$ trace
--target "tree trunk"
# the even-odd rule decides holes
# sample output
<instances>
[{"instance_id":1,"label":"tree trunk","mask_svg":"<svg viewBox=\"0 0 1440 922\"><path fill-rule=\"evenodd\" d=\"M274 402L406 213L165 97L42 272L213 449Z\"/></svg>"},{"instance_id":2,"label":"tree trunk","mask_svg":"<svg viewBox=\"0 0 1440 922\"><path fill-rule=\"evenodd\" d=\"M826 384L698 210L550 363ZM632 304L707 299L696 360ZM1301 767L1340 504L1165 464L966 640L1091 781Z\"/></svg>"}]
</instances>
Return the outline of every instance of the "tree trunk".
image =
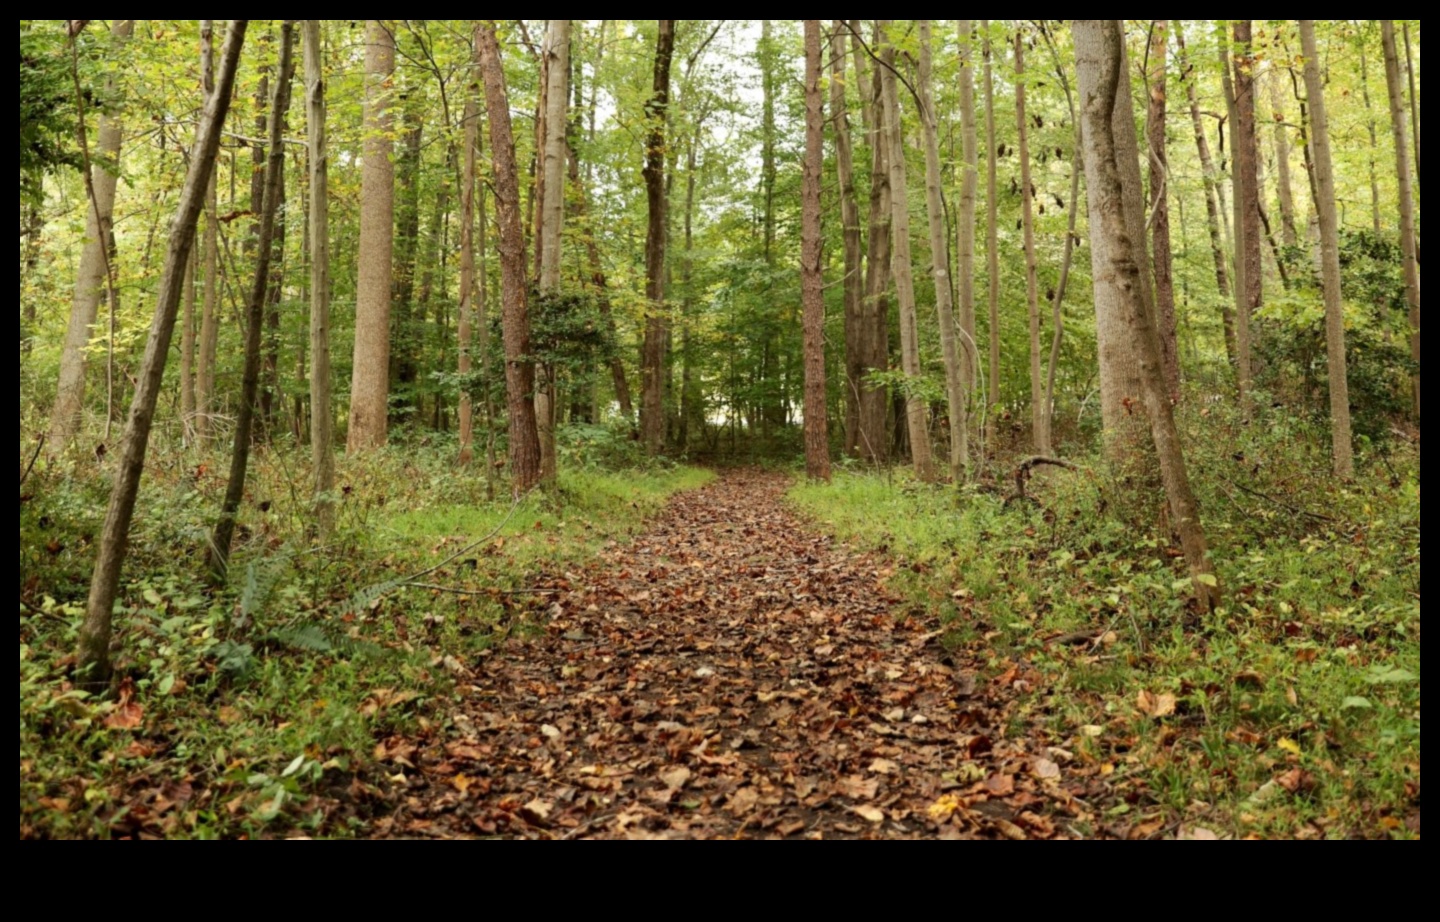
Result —
<instances>
[{"instance_id":1,"label":"tree trunk","mask_svg":"<svg viewBox=\"0 0 1440 922\"><path fill-rule=\"evenodd\" d=\"M94 198L86 203L86 234L76 279L68 329L62 351L58 384L46 449L51 456L59 456L79 433L83 417L86 383L87 352L97 318L102 291L107 286L108 246L112 233L112 222L121 152L122 125L118 116L103 114L99 120L95 161L90 166L89 194ZM116 45L124 45L133 34L134 20L118 20L111 29ZM106 77L107 95L118 93L117 76L113 73Z\"/></svg>"},{"instance_id":2,"label":"tree trunk","mask_svg":"<svg viewBox=\"0 0 1440 922\"><path fill-rule=\"evenodd\" d=\"M219 258L217 186L216 171L212 171L205 198L205 228L201 255L204 271L196 388L196 414L195 425L197 444L204 446L211 432L215 382L215 368L218 348ZM207 101L214 89L213 20L201 20L202 83Z\"/></svg>"},{"instance_id":3,"label":"tree trunk","mask_svg":"<svg viewBox=\"0 0 1440 922\"><path fill-rule=\"evenodd\" d=\"M1044 37L1053 57L1056 75L1062 86L1075 136L1071 167L1071 179L1066 236L1058 281L1051 298L1053 329L1044 400L1051 421L1053 442L1053 424L1057 379L1065 333L1064 313L1063 309L1074 259L1074 252L1079 239L1077 232L1081 176L1083 169L1083 127L1069 77L1048 28L1042 27Z\"/></svg>"},{"instance_id":4,"label":"tree trunk","mask_svg":"<svg viewBox=\"0 0 1440 922\"><path fill-rule=\"evenodd\" d=\"M516 497L528 494L540 479L540 450L533 398L535 374L530 329L523 226L521 222L519 184L509 103L495 21L483 20L476 33L477 48L482 69L491 136L491 152L498 223L500 231L499 251L501 258L503 326L506 360L507 405L509 420L512 490Z\"/></svg>"},{"instance_id":5,"label":"tree trunk","mask_svg":"<svg viewBox=\"0 0 1440 922\"><path fill-rule=\"evenodd\" d=\"M1218 295L1222 303L1222 318L1227 354L1232 364L1238 364L1234 319L1229 272L1229 261L1222 228L1223 221L1219 174L1212 156L1200 109L1197 90L1198 72L1188 60L1182 22L1176 19L1173 23L1177 44L1179 66L1185 81L1192 123L1204 181L1208 231L1215 271Z\"/></svg>"},{"instance_id":6,"label":"tree trunk","mask_svg":"<svg viewBox=\"0 0 1440 922\"><path fill-rule=\"evenodd\" d=\"M887 434L888 396L886 387L874 385L869 379L871 372L885 373L889 367L889 332L892 226L892 213L887 144L878 113L880 95L880 68L875 68L867 81L859 66L863 59L858 52L856 58L862 100L871 139L871 169L868 247L866 261L866 287L857 336L859 343L859 366L856 372L860 385L857 450L861 459L878 465L890 458Z\"/></svg>"},{"instance_id":7,"label":"tree trunk","mask_svg":"<svg viewBox=\"0 0 1440 922\"><path fill-rule=\"evenodd\" d=\"M1259 188L1259 165L1257 156L1254 89L1256 60L1251 46L1252 33L1250 20L1236 20L1234 24L1234 46L1232 50L1235 118L1231 132L1233 152L1237 296L1236 317L1241 407L1248 407L1254 372L1251 333L1252 320L1263 304L1262 247Z\"/></svg>"},{"instance_id":8,"label":"tree trunk","mask_svg":"<svg viewBox=\"0 0 1440 922\"><path fill-rule=\"evenodd\" d=\"M1417 421L1420 417L1420 322L1421 292L1418 259L1418 248L1407 123L1407 115L1393 20L1382 20L1381 25L1396 161L1396 169L1399 197L1399 212L1403 265L1411 331L1411 353L1417 368L1413 378L1414 413Z\"/></svg>"},{"instance_id":9,"label":"tree trunk","mask_svg":"<svg viewBox=\"0 0 1440 922\"><path fill-rule=\"evenodd\" d=\"M1135 246L1120 164L1126 154L1118 134L1124 125L1133 139L1133 121L1129 98L1122 95L1126 63L1121 20L1075 20L1073 24L1077 69L1084 112L1085 162L1088 182L1092 235L1107 240L1104 257L1095 258L1095 300L1119 311L1138 352L1143 403L1176 529L1179 533L1197 599L1210 611L1220 602L1220 590L1213 569L1165 384L1154 317L1141 296L1145 283L1142 276L1143 247Z\"/></svg>"},{"instance_id":10,"label":"tree trunk","mask_svg":"<svg viewBox=\"0 0 1440 922\"><path fill-rule=\"evenodd\" d=\"M975 304L975 232L978 186L978 150L974 71L974 20L960 20L958 24L959 52L959 102L962 142L962 174L957 226L958 320L963 341L961 345L961 369L968 400L978 383L977 326Z\"/></svg>"},{"instance_id":11,"label":"tree trunk","mask_svg":"<svg viewBox=\"0 0 1440 922\"><path fill-rule=\"evenodd\" d=\"M557 298L560 293L562 250L561 244L564 216L567 113L569 99L568 84L570 68L571 20L551 20L544 51L547 86L545 112L545 141L543 153L543 191L541 201L541 222L538 247L540 254L539 292L542 297ZM544 484L553 486L558 476L555 433L558 403L556 368L543 362L537 368L536 412L541 451L541 477Z\"/></svg>"},{"instance_id":12,"label":"tree trunk","mask_svg":"<svg viewBox=\"0 0 1440 922\"><path fill-rule=\"evenodd\" d=\"M330 332L330 300L331 296L328 179L329 160L326 121L326 90L320 20L306 20L303 25L305 76L309 154L310 319L310 429L312 460L314 468L314 502L318 534L322 542L328 539L335 527L334 480L334 424Z\"/></svg>"},{"instance_id":13,"label":"tree trunk","mask_svg":"<svg viewBox=\"0 0 1440 922\"><path fill-rule=\"evenodd\" d=\"M1167 143L1167 78L1168 29L1166 20L1152 21L1149 53L1147 133L1149 144L1151 225L1153 238L1156 307L1162 363L1168 391L1174 403L1180 400L1180 377L1177 336L1177 326L1169 211L1170 176Z\"/></svg>"},{"instance_id":14,"label":"tree trunk","mask_svg":"<svg viewBox=\"0 0 1440 922\"><path fill-rule=\"evenodd\" d=\"M351 453L362 453L383 447L388 439L390 328L394 239L394 177L391 103L393 92L391 83L395 68L395 45L391 22L366 21L364 148L362 161L359 266L348 444Z\"/></svg>"},{"instance_id":15,"label":"tree trunk","mask_svg":"<svg viewBox=\"0 0 1440 922\"><path fill-rule=\"evenodd\" d=\"M643 443L652 455L663 451L666 425L663 397L665 350L667 326L665 303L665 271L668 209L665 193L666 151L666 124L669 105L672 61L675 41L675 20L659 20L652 95L646 106L645 115L648 127L644 173L647 194L649 223L646 247L647 284L647 305L643 350L641 427Z\"/></svg>"},{"instance_id":16,"label":"tree trunk","mask_svg":"<svg viewBox=\"0 0 1440 922\"><path fill-rule=\"evenodd\" d=\"M1419 81L1418 70L1414 60L1411 42L1409 21L1405 21L1402 28L1405 47L1409 88L1409 98L1411 118L1411 129L1414 147L1414 159L1415 195L1418 202L1420 195L1420 102L1418 90Z\"/></svg>"},{"instance_id":17,"label":"tree trunk","mask_svg":"<svg viewBox=\"0 0 1440 922\"><path fill-rule=\"evenodd\" d=\"M831 478L828 429L827 387L824 342L825 308L823 290L821 194L821 177L824 167L824 111L821 86L822 72L822 40L819 20L804 20L806 139L802 195L802 245L801 268L804 315L804 433L807 475L812 480L829 482Z\"/></svg>"},{"instance_id":18,"label":"tree trunk","mask_svg":"<svg viewBox=\"0 0 1440 922\"><path fill-rule=\"evenodd\" d=\"M183 286L181 325L181 367L180 371L181 405L181 427L183 443L187 446L192 445L195 410L195 381L196 311L197 305L195 279L196 254L192 243L191 255L186 264Z\"/></svg>"},{"instance_id":19,"label":"tree trunk","mask_svg":"<svg viewBox=\"0 0 1440 922\"><path fill-rule=\"evenodd\" d=\"M592 283L597 295L599 312L611 343L616 344L609 362L613 388L622 416L633 424L634 420L634 409L624 364L618 348L618 333L609 292L609 285L597 239L593 218L589 213L587 189L580 177L578 153L573 146L569 149L570 179L578 197L576 215L585 227L583 236Z\"/></svg>"},{"instance_id":20,"label":"tree trunk","mask_svg":"<svg viewBox=\"0 0 1440 922\"><path fill-rule=\"evenodd\" d=\"M1031 391L1032 435L1036 455L1048 456L1053 453L1050 428L1051 420L1049 409L1045 404L1045 382L1042 361L1041 330L1036 253L1034 235L1034 187L1031 171L1026 110L1025 70L1023 52L1025 38L1022 30L1017 29L1014 38L1015 71L1016 81L1015 88L1021 194L1021 211L1026 277L1026 296L1029 330L1029 367Z\"/></svg>"},{"instance_id":21,"label":"tree trunk","mask_svg":"<svg viewBox=\"0 0 1440 922\"><path fill-rule=\"evenodd\" d=\"M1278 69L1272 68L1266 80L1273 109L1272 118L1274 125L1274 143L1276 159L1276 174L1282 226L1282 240L1287 248L1299 247L1299 242L1290 163L1291 153L1289 130L1285 122L1285 111L1281 85L1281 75ZM1368 98L1368 88L1364 92Z\"/></svg>"},{"instance_id":22,"label":"tree trunk","mask_svg":"<svg viewBox=\"0 0 1440 922\"><path fill-rule=\"evenodd\" d=\"M396 396L397 410L402 406L417 409L415 390L418 375L415 303L417 265L420 253L421 175L424 136L422 114L413 103L407 103L403 119L404 128L396 166L399 205L397 211L394 249L395 257L392 284L390 339L390 389Z\"/></svg>"},{"instance_id":23,"label":"tree trunk","mask_svg":"<svg viewBox=\"0 0 1440 922\"><path fill-rule=\"evenodd\" d=\"M989 295L989 392L987 396L989 431L987 439L991 452L995 449L998 409L1004 403L1001 391L1000 273L998 223L998 141L995 117L993 63L989 20L982 21L984 70L984 102L988 153L987 194L987 248Z\"/></svg>"},{"instance_id":24,"label":"tree trunk","mask_svg":"<svg viewBox=\"0 0 1440 922\"><path fill-rule=\"evenodd\" d=\"M864 287L861 221L854 178L854 162L846 92L847 82L845 24L837 19L833 24L830 48L832 67L830 83L830 115L834 131L845 265L844 292L845 369L845 402L844 455L852 457L858 455L860 410L864 370L863 334Z\"/></svg>"},{"instance_id":25,"label":"tree trunk","mask_svg":"<svg viewBox=\"0 0 1440 922\"><path fill-rule=\"evenodd\" d=\"M255 416L260 408L258 399L261 382L263 337L276 225L284 183L284 156L283 127L290 100L293 71L293 21L283 22L269 122L269 151L265 174L254 280L247 307L243 380L228 485L209 549L209 569L215 582L223 585L227 579L230 553L239 510L244 495Z\"/></svg>"},{"instance_id":26,"label":"tree trunk","mask_svg":"<svg viewBox=\"0 0 1440 922\"><path fill-rule=\"evenodd\" d=\"M1366 111L1367 128L1369 137L1368 164L1371 205L1372 229L1377 238L1382 235L1382 215L1378 176L1378 127L1370 91L1368 58L1366 37L1362 31L1357 41L1359 50L1360 76L1363 103Z\"/></svg>"},{"instance_id":27,"label":"tree trunk","mask_svg":"<svg viewBox=\"0 0 1440 922\"><path fill-rule=\"evenodd\" d=\"M287 199L285 183L282 181L278 189L277 214L271 245L270 273L265 301L263 343L263 373L259 398L261 423L259 437L267 441L273 434L276 398L280 392L279 359L281 332L280 308L283 297ZM280 127L282 138L285 125L283 120ZM281 154L283 160L283 140Z\"/></svg>"},{"instance_id":28,"label":"tree trunk","mask_svg":"<svg viewBox=\"0 0 1440 922\"><path fill-rule=\"evenodd\" d=\"M108 687L111 677L110 649L113 613L150 436L182 293L184 268L194 244L195 229L217 155L248 20L231 21L222 51L216 88L205 104L170 237L157 303L122 444L120 460L96 554L89 597L77 644L77 672L83 685L95 690Z\"/></svg>"},{"instance_id":29,"label":"tree trunk","mask_svg":"<svg viewBox=\"0 0 1440 922\"><path fill-rule=\"evenodd\" d=\"M471 350L473 337L472 324L476 293L483 288L484 281L476 279L475 226L475 204L478 128L479 114L477 102L468 90L464 113L464 151L461 185L460 294L458 313L458 370L461 380L458 411L460 451L459 462L463 468L473 464L473 409L469 378L473 369Z\"/></svg>"},{"instance_id":30,"label":"tree trunk","mask_svg":"<svg viewBox=\"0 0 1440 922\"><path fill-rule=\"evenodd\" d=\"M950 469L952 480L958 484L964 480L968 466L968 404L961 359L960 336L955 317L948 245L949 238L942 189L943 178L939 149L939 120L934 97L931 20L920 20L919 92L924 110L921 114L926 166L926 194L930 247L942 354L945 366L949 417Z\"/></svg>"},{"instance_id":31,"label":"tree trunk","mask_svg":"<svg viewBox=\"0 0 1440 922\"><path fill-rule=\"evenodd\" d=\"M1346 341L1339 244L1339 225L1336 202L1336 189L1328 121L1328 113L1320 67L1314 20L1299 20L1299 29L1305 63L1304 70L1313 143L1317 185L1320 195L1316 205L1321 231L1322 278L1326 311L1326 325L1334 471L1337 477L1347 480L1354 476L1351 415L1349 398Z\"/></svg>"},{"instance_id":32,"label":"tree trunk","mask_svg":"<svg viewBox=\"0 0 1440 922\"><path fill-rule=\"evenodd\" d=\"M878 70L881 76L881 110L885 141L888 146L892 210L893 251L892 264L899 306L902 364L906 379L917 384L922 374L913 275L905 150L895 68L897 55L890 31L894 21L881 20L883 65ZM924 399L914 394L906 394L906 425L909 435L911 455L917 476L922 482L930 483L936 479L927 424L927 408Z\"/></svg>"}]
</instances>

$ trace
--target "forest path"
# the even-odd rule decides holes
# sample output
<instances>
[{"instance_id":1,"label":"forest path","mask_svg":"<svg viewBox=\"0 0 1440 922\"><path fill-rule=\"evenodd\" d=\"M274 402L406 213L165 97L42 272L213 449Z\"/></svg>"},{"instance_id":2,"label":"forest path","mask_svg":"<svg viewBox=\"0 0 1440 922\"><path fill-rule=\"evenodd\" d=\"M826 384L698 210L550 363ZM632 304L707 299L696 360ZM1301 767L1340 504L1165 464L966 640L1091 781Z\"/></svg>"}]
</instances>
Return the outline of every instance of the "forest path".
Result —
<instances>
[{"instance_id":1,"label":"forest path","mask_svg":"<svg viewBox=\"0 0 1440 922\"><path fill-rule=\"evenodd\" d=\"M1081 808L1059 782L1058 756L1033 739L1004 740L1016 673L986 684L941 646L934 616L918 615L885 590L886 560L857 554L806 527L784 504L785 476L739 471L675 500L646 533L601 555L582 573L544 579L536 590L548 594L549 621L539 636L514 639L481 657L452 707L450 727L423 741L389 739L380 754L415 767L395 811L374 829L381 836L572 838L812 838L1054 837Z\"/></svg>"}]
</instances>

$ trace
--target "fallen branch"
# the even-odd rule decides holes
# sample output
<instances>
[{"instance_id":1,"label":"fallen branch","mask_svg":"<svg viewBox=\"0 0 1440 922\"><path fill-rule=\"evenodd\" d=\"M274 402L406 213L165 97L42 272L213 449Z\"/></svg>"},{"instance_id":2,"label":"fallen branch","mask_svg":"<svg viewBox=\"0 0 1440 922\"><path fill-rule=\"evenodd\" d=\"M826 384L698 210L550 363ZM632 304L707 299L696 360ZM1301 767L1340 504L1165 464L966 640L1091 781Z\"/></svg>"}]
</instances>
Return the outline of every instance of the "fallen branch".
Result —
<instances>
[{"instance_id":1,"label":"fallen branch","mask_svg":"<svg viewBox=\"0 0 1440 922\"><path fill-rule=\"evenodd\" d=\"M1257 490L1248 487L1242 484L1226 478L1227 483L1244 493L1255 498L1263 500L1291 513L1311 518L1326 523L1335 523L1339 520L1332 517L1310 511L1290 504Z\"/></svg>"},{"instance_id":2,"label":"fallen branch","mask_svg":"<svg viewBox=\"0 0 1440 922\"><path fill-rule=\"evenodd\" d=\"M35 450L29 462L20 478L20 486L22 490L25 483L32 472L34 467L47 440L48 436L41 436L37 443Z\"/></svg>"},{"instance_id":3,"label":"fallen branch","mask_svg":"<svg viewBox=\"0 0 1440 922\"><path fill-rule=\"evenodd\" d=\"M1016 489L1016 494L1005 501L1006 508L1014 502L1032 502L1031 498L1027 495L1026 488L1029 481L1033 475L1035 468L1043 466L1057 467L1072 471L1081 471L1080 467L1074 463L1060 459L1045 457L1034 457L1024 462L1018 466L1014 474Z\"/></svg>"}]
</instances>

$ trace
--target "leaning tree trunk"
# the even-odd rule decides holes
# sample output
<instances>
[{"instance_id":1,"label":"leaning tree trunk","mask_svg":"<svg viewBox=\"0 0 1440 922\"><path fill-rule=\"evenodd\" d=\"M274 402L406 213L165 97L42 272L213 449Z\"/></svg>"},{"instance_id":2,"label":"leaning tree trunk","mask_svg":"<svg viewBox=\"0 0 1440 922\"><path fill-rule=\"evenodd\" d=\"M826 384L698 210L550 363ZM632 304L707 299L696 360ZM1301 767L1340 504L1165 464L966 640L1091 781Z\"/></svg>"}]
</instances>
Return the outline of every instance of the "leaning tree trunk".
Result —
<instances>
[{"instance_id":1,"label":"leaning tree trunk","mask_svg":"<svg viewBox=\"0 0 1440 922\"><path fill-rule=\"evenodd\" d=\"M1393 21L1381 20L1381 26L1396 159L1403 266L1411 330L1411 350L1416 369L1413 378L1414 413L1418 422L1420 416L1420 320L1421 292L1418 259L1418 244L1415 220L1406 108Z\"/></svg>"},{"instance_id":2,"label":"leaning tree trunk","mask_svg":"<svg viewBox=\"0 0 1440 922\"><path fill-rule=\"evenodd\" d=\"M802 191L802 244L801 267L804 316L804 428L807 475L813 480L829 482L831 475L828 429L827 389L824 344L824 305L822 260L821 177L824 165L824 115L821 91L822 44L820 20L804 20L806 139Z\"/></svg>"},{"instance_id":3,"label":"leaning tree trunk","mask_svg":"<svg viewBox=\"0 0 1440 922\"><path fill-rule=\"evenodd\" d=\"M214 166L226 115L228 111L248 21L232 20L221 53L216 92L210 95L203 110L168 245L158 299L123 440L119 464L97 550L85 618L79 633L76 656L81 682L94 690L108 687L112 674L110 656L113 614L149 440L180 303L185 266L194 243L196 225Z\"/></svg>"},{"instance_id":4,"label":"leaning tree trunk","mask_svg":"<svg viewBox=\"0 0 1440 922\"><path fill-rule=\"evenodd\" d=\"M1254 375L1252 332L1252 320L1263 304L1262 245L1259 187L1259 165L1256 138L1254 76L1256 61L1251 44L1251 20L1237 20L1234 24L1234 46L1232 50L1235 119L1232 129L1233 162L1236 218L1235 223L1237 295L1236 316L1240 393L1242 406L1247 408Z\"/></svg>"},{"instance_id":5,"label":"leaning tree trunk","mask_svg":"<svg viewBox=\"0 0 1440 922\"><path fill-rule=\"evenodd\" d=\"M391 104L393 92L391 84L395 68L395 43L391 22L367 20L365 67L366 76L364 153L362 160L359 266L348 444L352 454L383 448L388 438L390 327L394 240L394 171Z\"/></svg>"},{"instance_id":6,"label":"leaning tree trunk","mask_svg":"<svg viewBox=\"0 0 1440 922\"><path fill-rule=\"evenodd\" d=\"M862 387L865 373L862 348L864 287L861 220L854 178L854 161L846 93L847 81L845 24L837 19L833 23L830 49L832 64L830 84L830 116L834 131L837 175L839 189L845 274L843 285L844 300L845 362L845 404L844 452L847 457L857 455Z\"/></svg>"},{"instance_id":7,"label":"leaning tree trunk","mask_svg":"<svg viewBox=\"0 0 1440 922\"><path fill-rule=\"evenodd\" d=\"M57 455L64 451L79 432L83 415L86 384L86 354L97 317L102 290L108 285L109 256L106 249L112 236L112 217L116 193L122 136L120 117L107 114L100 117L95 153L99 156L92 164L86 206L86 234L76 278L68 330L62 351L58 386L47 441L47 453ZM133 34L134 20L118 20L112 28L112 34L117 44L126 43ZM107 95L117 92L116 76L113 72L106 79Z\"/></svg>"},{"instance_id":8,"label":"leaning tree trunk","mask_svg":"<svg viewBox=\"0 0 1440 922\"><path fill-rule=\"evenodd\" d=\"M675 41L675 20L659 20L652 95L646 105L645 116L649 124L643 173L646 185L649 221L646 248L647 285L646 292L647 303L642 360L642 390L641 429L643 442L650 454L659 454L664 448L666 421L663 398L665 345L668 325L665 314L665 267L668 215L665 187L666 157L666 124L669 106L672 61Z\"/></svg>"},{"instance_id":9,"label":"leaning tree trunk","mask_svg":"<svg viewBox=\"0 0 1440 922\"><path fill-rule=\"evenodd\" d=\"M1051 422L1049 408L1045 404L1045 381L1042 364L1041 327L1034 228L1034 187L1031 171L1026 104L1024 56L1024 35L1018 28L1014 37L1015 70L1016 80L1015 89L1021 193L1021 217L1025 262L1027 311L1029 328L1029 369L1031 390L1032 436L1036 453L1041 456L1052 455Z\"/></svg>"},{"instance_id":10,"label":"leaning tree trunk","mask_svg":"<svg viewBox=\"0 0 1440 922\"><path fill-rule=\"evenodd\" d=\"M1299 29L1305 63L1304 70L1313 143L1317 186L1320 194L1316 204L1321 234L1322 277L1325 305L1334 472L1338 478L1348 479L1354 476L1354 465L1339 245L1339 224L1336 202L1336 189L1326 104L1313 20L1299 20Z\"/></svg>"},{"instance_id":11,"label":"leaning tree trunk","mask_svg":"<svg viewBox=\"0 0 1440 922\"><path fill-rule=\"evenodd\" d=\"M293 71L293 21L285 21L282 26L280 48L269 121L269 145L256 254L255 276L247 308L242 389L227 489L211 540L208 561L212 578L222 586L227 579L230 555L239 509L244 496L255 418L260 409L259 392L261 383L263 338L277 219L284 182L284 154L283 127L290 100Z\"/></svg>"},{"instance_id":12,"label":"leaning tree trunk","mask_svg":"<svg viewBox=\"0 0 1440 922\"><path fill-rule=\"evenodd\" d=\"M509 103L495 21L486 19L477 30L476 37L490 126L493 179L500 236L499 249L501 259L503 327L506 361L507 405L509 420L512 491L517 498L530 492L540 480L540 450L533 398L535 376L529 315L523 228L521 219L518 172Z\"/></svg>"},{"instance_id":13,"label":"leaning tree trunk","mask_svg":"<svg viewBox=\"0 0 1440 922\"><path fill-rule=\"evenodd\" d=\"M894 21L884 20L881 24L882 33L881 100L883 135L888 146L892 209L893 249L892 263L899 306L902 366L908 382L917 383L922 374L913 272L905 151L895 68L898 55L890 33ZM906 422L913 464L918 478L927 483L936 479L927 422L927 409L924 399L913 393L905 394Z\"/></svg>"},{"instance_id":14,"label":"leaning tree trunk","mask_svg":"<svg viewBox=\"0 0 1440 922\"><path fill-rule=\"evenodd\" d=\"M542 298L556 298L560 293L562 250L561 243L564 215L567 112L570 65L571 20L551 20L544 55L547 86L544 116L545 132L540 234L537 246L540 253L539 292ZM556 367L542 362L537 368L536 412L541 452L541 476L543 484L554 485L558 476L555 432L558 401Z\"/></svg>"},{"instance_id":15,"label":"leaning tree trunk","mask_svg":"<svg viewBox=\"0 0 1440 922\"><path fill-rule=\"evenodd\" d=\"M314 483L313 488L317 530L321 540L327 540L335 526L334 481L334 419L330 332L330 299L331 295L329 230L327 118L323 53L321 41L321 20L308 20L303 22L303 32L309 154L310 318L310 430Z\"/></svg>"},{"instance_id":16,"label":"leaning tree trunk","mask_svg":"<svg viewBox=\"0 0 1440 922\"><path fill-rule=\"evenodd\" d=\"M1122 24L1117 20L1077 20L1072 23L1084 121L1085 155L1092 232L1108 241L1105 254L1095 260L1096 304L1103 299L1119 312L1140 356L1142 398L1175 526L1179 534L1197 600L1209 611L1220 603L1219 585L1214 573L1165 384L1153 314L1141 296L1143 289L1143 246L1135 246L1119 161L1126 156L1118 135L1122 129L1134 138L1129 96L1121 96L1125 64Z\"/></svg>"},{"instance_id":17,"label":"leaning tree trunk","mask_svg":"<svg viewBox=\"0 0 1440 922\"><path fill-rule=\"evenodd\" d=\"M1151 223L1153 239L1153 263L1155 278L1156 315L1165 379L1172 401L1180 400L1180 377L1177 335L1177 325L1169 208L1170 177L1166 130L1168 113L1167 78L1168 29L1166 20L1152 21L1149 54L1147 132L1149 145Z\"/></svg>"}]
</instances>

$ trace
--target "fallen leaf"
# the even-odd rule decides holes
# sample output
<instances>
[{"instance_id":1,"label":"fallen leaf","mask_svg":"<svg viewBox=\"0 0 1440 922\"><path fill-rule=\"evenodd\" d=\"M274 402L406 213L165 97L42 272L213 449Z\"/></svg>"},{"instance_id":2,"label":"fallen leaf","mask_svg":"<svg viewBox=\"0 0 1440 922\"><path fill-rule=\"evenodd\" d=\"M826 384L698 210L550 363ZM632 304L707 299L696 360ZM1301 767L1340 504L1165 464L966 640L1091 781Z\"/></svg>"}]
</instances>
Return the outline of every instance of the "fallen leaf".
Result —
<instances>
[{"instance_id":1,"label":"fallen leaf","mask_svg":"<svg viewBox=\"0 0 1440 922\"><path fill-rule=\"evenodd\" d=\"M1315 777L1310 773L1298 767L1279 776L1275 781L1280 787L1292 794L1307 794L1314 790L1317 785Z\"/></svg>"},{"instance_id":2,"label":"fallen leaf","mask_svg":"<svg viewBox=\"0 0 1440 922\"><path fill-rule=\"evenodd\" d=\"M1183 825L1177 838L1178 840L1211 841L1217 841L1221 838L1211 830L1200 827L1185 827Z\"/></svg>"},{"instance_id":3,"label":"fallen leaf","mask_svg":"<svg viewBox=\"0 0 1440 922\"><path fill-rule=\"evenodd\" d=\"M1033 761L1031 768L1031 773L1037 778L1044 780L1056 780L1060 779L1062 774L1059 765L1052 761L1042 758Z\"/></svg>"},{"instance_id":4,"label":"fallen leaf","mask_svg":"<svg viewBox=\"0 0 1440 922\"><path fill-rule=\"evenodd\" d=\"M1302 747L1294 740L1287 738L1283 738L1275 745L1282 750L1292 754L1298 757L1303 755Z\"/></svg>"},{"instance_id":5,"label":"fallen leaf","mask_svg":"<svg viewBox=\"0 0 1440 922\"><path fill-rule=\"evenodd\" d=\"M990 795L998 797L1008 797L1015 792L1014 776L1001 774L990 777L983 786Z\"/></svg>"},{"instance_id":6,"label":"fallen leaf","mask_svg":"<svg viewBox=\"0 0 1440 922\"><path fill-rule=\"evenodd\" d=\"M526 822L532 825L543 827L548 825L554 807L553 803L537 798L527 803L521 808L520 815Z\"/></svg>"},{"instance_id":7,"label":"fallen leaf","mask_svg":"<svg viewBox=\"0 0 1440 922\"><path fill-rule=\"evenodd\" d=\"M898 765L892 761L886 759L876 758L870 765L868 770L873 773L884 775L888 775L893 774L898 771Z\"/></svg>"},{"instance_id":8,"label":"fallen leaf","mask_svg":"<svg viewBox=\"0 0 1440 922\"><path fill-rule=\"evenodd\" d=\"M143 708L133 701L135 690L133 681L127 678L121 684L118 695L118 703L115 709L102 723L106 728L114 730L133 730L141 726L143 722Z\"/></svg>"},{"instance_id":9,"label":"fallen leaf","mask_svg":"<svg viewBox=\"0 0 1440 922\"><path fill-rule=\"evenodd\" d=\"M866 779L858 777L847 777L838 782L837 787L840 794L849 798L867 800L875 798L878 792L878 781L874 779Z\"/></svg>"},{"instance_id":10,"label":"fallen leaf","mask_svg":"<svg viewBox=\"0 0 1440 922\"><path fill-rule=\"evenodd\" d=\"M1157 719L1174 715L1178 703L1176 697L1171 694L1154 695L1147 690L1142 690L1139 694L1137 703L1140 710L1148 716Z\"/></svg>"},{"instance_id":11,"label":"fallen leaf","mask_svg":"<svg viewBox=\"0 0 1440 922\"><path fill-rule=\"evenodd\" d=\"M679 791L688 783L692 776L690 769L682 766L666 772L662 772L659 776L662 783L671 791Z\"/></svg>"},{"instance_id":12,"label":"fallen leaf","mask_svg":"<svg viewBox=\"0 0 1440 922\"><path fill-rule=\"evenodd\" d=\"M752 787L744 787L732 794L727 801L726 808L730 813L738 817L742 817L754 811L759 799L759 793Z\"/></svg>"},{"instance_id":13,"label":"fallen leaf","mask_svg":"<svg viewBox=\"0 0 1440 922\"><path fill-rule=\"evenodd\" d=\"M872 824L879 825L885 821L885 814L880 810L874 807L868 806L853 807L851 811L863 819Z\"/></svg>"}]
</instances>

